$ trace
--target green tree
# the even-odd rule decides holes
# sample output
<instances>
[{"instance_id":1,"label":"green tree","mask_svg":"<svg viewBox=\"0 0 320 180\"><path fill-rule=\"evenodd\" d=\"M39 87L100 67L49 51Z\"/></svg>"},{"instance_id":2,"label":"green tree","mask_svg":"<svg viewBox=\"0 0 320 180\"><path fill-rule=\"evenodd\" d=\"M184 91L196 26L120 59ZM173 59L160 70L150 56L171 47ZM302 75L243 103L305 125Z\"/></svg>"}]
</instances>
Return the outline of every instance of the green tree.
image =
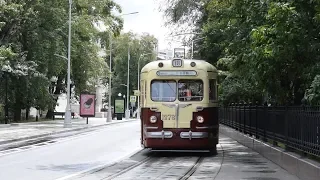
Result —
<instances>
[{"instance_id":1,"label":"green tree","mask_svg":"<svg viewBox=\"0 0 320 180\"><path fill-rule=\"evenodd\" d=\"M66 91L66 60L54 54L58 54L67 57L68 7L68 1L64 0L30 0L28 1L16 0L14 1L0 1L0 60L1 70L5 66L8 73L10 91L9 96L10 108L14 114L14 120L20 120L21 109L29 109L31 106L49 110L47 116L48 117L52 116L53 107L55 106L56 100L52 94L58 95ZM77 94L83 90L92 88L92 83L100 76L104 75L107 66L103 59L98 56L99 48L95 41L100 38L100 34L95 26L99 21L113 28L114 31L119 32L122 27L122 19L114 16L111 11L115 9L121 12L120 8L117 4L110 0L99 0L95 1L83 0L74 0L72 12L72 25L71 78L76 89ZM58 78L56 84L51 84L50 79L54 76ZM4 89L2 85L0 90L2 93ZM56 89L51 93L49 89ZM0 80L3 82L3 75Z\"/></svg>"},{"instance_id":2,"label":"green tree","mask_svg":"<svg viewBox=\"0 0 320 180\"><path fill-rule=\"evenodd\" d=\"M128 48L130 53L130 59L129 63L130 77L129 88L130 90L129 95L133 95L133 90L137 90L138 70L138 62L140 62L140 69L145 65L150 62L156 59L156 55L154 51L155 44L157 43L157 39L151 35L147 34L146 33L140 36L136 34L130 33L125 33L116 38L114 47L118 47L114 51L114 62L112 88L113 96L117 96L118 93L127 94L126 87L120 84L127 84L128 70L127 72L128 62Z\"/></svg>"},{"instance_id":3,"label":"green tree","mask_svg":"<svg viewBox=\"0 0 320 180\"><path fill-rule=\"evenodd\" d=\"M302 1L298 0L290 1L261 1L255 0L251 1L229 0L218 1L214 0L207 0L200 4L203 8L198 8L202 17L196 28L199 33L204 37L203 41L199 41L195 43L195 49L200 51L200 56L218 67L222 64L228 63L229 65L223 70L231 73L221 78L222 88L222 98L229 101L237 101L241 100L252 101L264 99L263 101L268 101L268 99L279 104L300 104L306 90L310 86L316 75L319 68L319 13L318 9L319 5L319 1ZM183 7L187 4L176 6L185 11L193 7L190 3L187 8ZM194 16L191 14L184 14L181 19L182 20L187 16ZM171 23L179 23L179 21L171 21ZM251 96L251 100L246 98ZM226 76L225 82L223 81Z\"/></svg>"}]
</instances>

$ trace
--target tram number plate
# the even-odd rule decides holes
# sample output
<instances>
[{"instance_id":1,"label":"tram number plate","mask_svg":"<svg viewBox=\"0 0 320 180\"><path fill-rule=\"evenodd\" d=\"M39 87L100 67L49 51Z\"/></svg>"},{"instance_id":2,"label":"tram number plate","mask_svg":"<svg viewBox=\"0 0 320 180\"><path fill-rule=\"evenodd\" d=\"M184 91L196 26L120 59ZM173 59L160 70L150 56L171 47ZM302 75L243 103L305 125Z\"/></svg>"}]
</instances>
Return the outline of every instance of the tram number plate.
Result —
<instances>
[{"instance_id":1,"label":"tram number plate","mask_svg":"<svg viewBox=\"0 0 320 180\"><path fill-rule=\"evenodd\" d=\"M162 120L175 120L175 115L162 115Z\"/></svg>"}]
</instances>

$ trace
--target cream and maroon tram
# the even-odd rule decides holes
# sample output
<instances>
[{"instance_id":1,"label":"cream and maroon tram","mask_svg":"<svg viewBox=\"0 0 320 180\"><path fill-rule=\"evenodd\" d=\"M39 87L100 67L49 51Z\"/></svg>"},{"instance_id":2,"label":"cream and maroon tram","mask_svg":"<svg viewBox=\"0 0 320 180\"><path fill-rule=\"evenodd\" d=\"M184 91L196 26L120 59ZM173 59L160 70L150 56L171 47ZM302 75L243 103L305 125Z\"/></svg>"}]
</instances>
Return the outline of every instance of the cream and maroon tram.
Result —
<instances>
[{"instance_id":1,"label":"cream and maroon tram","mask_svg":"<svg viewBox=\"0 0 320 180\"><path fill-rule=\"evenodd\" d=\"M144 66L141 71L140 94L141 100L140 104L141 110L141 145L146 148L165 150L171 150L175 149L184 150L203 150L216 151L216 144L218 144L219 132L218 109L217 84L217 69L212 65L205 61L199 60L174 59L170 60L160 60L151 62Z\"/></svg>"}]
</instances>

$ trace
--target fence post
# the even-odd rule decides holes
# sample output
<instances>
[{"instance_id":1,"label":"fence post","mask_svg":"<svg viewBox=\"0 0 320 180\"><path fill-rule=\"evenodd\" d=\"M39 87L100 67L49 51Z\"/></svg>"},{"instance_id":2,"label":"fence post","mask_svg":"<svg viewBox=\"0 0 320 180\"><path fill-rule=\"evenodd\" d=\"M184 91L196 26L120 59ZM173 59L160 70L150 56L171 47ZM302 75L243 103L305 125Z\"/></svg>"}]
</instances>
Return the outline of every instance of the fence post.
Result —
<instances>
[{"instance_id":1,"label":"fence post","mask_svg":"<svg viewBox=\"0 0 320 180\"><path fill-rule=\"evenodd\" d=\"M247 119L246 114L246 107L247 105L245 101L243 105L244 109L243 114L244 112L243 119L243 130L244 134L247 134L246 127L246 117Z\"/></svg>"},{"instance_id":2,"label":"fence post","mask_svg":"<svg viewBox=\"0 0 320 180\"><path fill-rule=\"evenodd\" d=\"M249 135L252 136L252 123L251 120L252 122L251 116L252 112L251 114L252 108L252 102L249 102L249 127L248 125L249 129Z\"/></svg>"},{"instance_id":3,"label":"fence post","mask_svg":"<svg viewBox=\"0 0 320 180\"><path fill-rule=\"evenodd\" d=\"M258 132L258 101L256 101L255 110L255 138L258 139L259 139Z\"/></svg>"},{"instance_id":4,"label":"fence post","mask_svg":"<svg viewBox=\"0 0 320 180\"><path fill-rule=\"evenodd\" d=\"M243 103L239 103L239 131L243 133L243 113L242 109L243 107Z\"/></svg>"},{"instance_id":5,"label":"fence post","mask_svg":"<svg viewBox=\"0 0 320 180\"><path fill-rule=\"evenodd\" d=\"M268 116L269 118L268 113L268 104L266 104L268 103L264 104L263 108L264 112L263 125L263 141L267 142L265 141L267 141L266 132L266 127L268 123L267 120L268 122Z\"/></svg>"},{"instance_id":6,"label":"fence post","mask_svg":"<svg viewBox=\"0 0 320 180\"><path fill-rule=\"evenodd\" d=\"M236 111L235 110L235 103L232 103L232 110L231 108L232 114L232 126L231 126L234 130L235 128L235 115L234 115Z\"/></svg>"},{"instance_id":7,"label":"fence post","mask_svg":"<svg viewBox=\"0 0 320 180\"><path fill-rule=\"evenodd\" d=\"M301 141L300 148L303 152L303 156L307 156L307 151L309 151L305 149L307 149L306 147L306 143L307 141L305 137L304 131L306 127L305 124L306 124L308 120L309 119L305 118L305 106L303 103L302 108L302 112L300 117L299 118L300 123L301 123L299 127L300 127L301 133ZM300 120L303 119L302 121Z\"/></svg>"},{"instance_id":8,"label":"fence post","mask_svg":"<svg viewBox=\"0 0 320 180\"><path fill-rule=\"evenodd\" d=\"M316 144L319 145L320 148L320 120L318 119L314 121L316 122L315 123L317 127L317 129L315 133L316 139ZM317 112L320 112L320 109L318 105L317 108ZM318 149L318 153L320 153L320 149Z\"/></svg>"},{"instance_id":9,"label":"fence post","mask_svg":"<svg viewBox=\"0 0 320 180\"><path fill-rule=\"evenodd\" d=\"M238 130L238 123L239 125L238 121L239 117L238 116L238 103L235 103L235 129Z\"/></svg>"},{"instance_id":10,"label":"fence post","mask_svg":"<svg viewBox=\"0 0 320 180\"><path fill-rule=\"evenodd\" d=\"M289 131L288 122L288 107L286 104L285 109L285 150L288 150L289 149L288 142L288 136L289 132L287 131Z\"/></svg>"},{"instance_id":11,"label":"fence post","mask_svg":"<svg viewBox=\"0 0 320 180\"><path fill-rule=\"evenodd\" d=\"M276 114L278 110L280 111L279 105L278 107L276 103L274 106L271 106L271 112L275 114L275 117L271 119L272 124L271 122L272 129L271 127L272 131L273 138L272 140L273 146L277 146L278 144L276 138L276 132L275 132L277 128L272 128L276 126L277 126L277 117L276 119L277 115L276 117L277 114Z\"/></svg>"},{"instance_id":12,"label":"fence post","mask_svg":"<svg viewBox=\"0 0 320 180\"><path fill-rule=\"evenodd\" d=\"M238 126L239 132L242 132L242 127L241 127L243 123L242 122L242 110L241 112L242 103L237 104L239 105L238 108L239 115L237 116L239 117L238 122L239 125Z\"/></svg>"}]
</instances>

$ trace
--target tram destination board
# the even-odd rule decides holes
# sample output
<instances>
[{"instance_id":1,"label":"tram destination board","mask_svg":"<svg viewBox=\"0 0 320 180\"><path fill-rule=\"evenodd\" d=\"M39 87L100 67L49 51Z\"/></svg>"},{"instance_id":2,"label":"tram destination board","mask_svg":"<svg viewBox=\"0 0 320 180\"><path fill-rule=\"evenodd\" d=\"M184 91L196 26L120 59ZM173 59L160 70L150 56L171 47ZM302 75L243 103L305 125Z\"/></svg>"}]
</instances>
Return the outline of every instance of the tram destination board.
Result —
<instances>
[{"instance_id":1,"label":"tram destination board","mask_svg":"<svg viewBox=\"0 0 320 180\"><path fill-rule=\"evenodd\" d=\"M157 71L157 75L160 76L196 76L197 74L197 72L192 70L178 70L174 71L170 70L159 70L161 71Z\"/></svg>"}]
</instances>

